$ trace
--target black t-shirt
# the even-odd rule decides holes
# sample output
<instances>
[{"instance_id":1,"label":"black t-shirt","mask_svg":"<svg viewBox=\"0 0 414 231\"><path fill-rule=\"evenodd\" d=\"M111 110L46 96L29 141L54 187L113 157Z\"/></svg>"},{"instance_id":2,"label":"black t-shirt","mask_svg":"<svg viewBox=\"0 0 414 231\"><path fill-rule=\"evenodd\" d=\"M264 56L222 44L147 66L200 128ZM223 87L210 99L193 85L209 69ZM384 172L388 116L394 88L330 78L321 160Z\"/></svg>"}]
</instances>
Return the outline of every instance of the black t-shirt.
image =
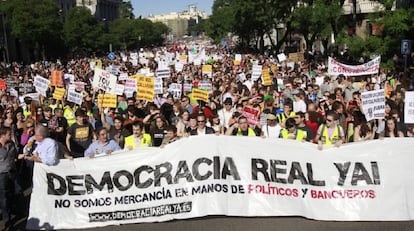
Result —
<instances>
[{"instance_id":1,"label":"black t-shirt","mask_svg":"<svg viewBox=\"0 0 414 231\"><path fill-rule=\"evenodd\" d=\"M84 155L84 151L88 148L92 141L93 135L93 128L91 124L89 123L82 125L76 123L69 127L68 132L71 136L70 143L71 151L75 158L76 157L83 157Z\"/></svg>"},{"instance_id":2,"label":"black t-shirt","mask_svg":"<svg viewBox=\"0 0 414 231\"><path fill-rule=\"evenodd\" d=\"M164 138L167 132L166 129L162 128L155 128L151 130L150 135L151 133L152 142L152 146L157 147L159 147L161 145Z\"/></svg>"}]
</instances>

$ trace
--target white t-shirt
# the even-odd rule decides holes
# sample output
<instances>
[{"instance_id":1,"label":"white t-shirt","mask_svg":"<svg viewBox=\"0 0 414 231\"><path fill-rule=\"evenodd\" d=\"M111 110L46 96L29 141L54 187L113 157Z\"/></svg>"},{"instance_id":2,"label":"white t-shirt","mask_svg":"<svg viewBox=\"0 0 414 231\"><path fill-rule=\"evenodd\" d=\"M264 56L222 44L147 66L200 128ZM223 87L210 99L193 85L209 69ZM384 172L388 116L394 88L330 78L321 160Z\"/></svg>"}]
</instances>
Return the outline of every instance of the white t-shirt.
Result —
<instances>
[{"instance_id":1,"label":"white t-shirt","mask_svg":"<svg viewBox=\"0 0 414 231\"><path fill-rule=\"evenodd\" d=\"M270 126L266 125L262 127L262 131L264 135L264 137L269 138L279 138L280 132L282 128L279 124L274 125L276 126Z\"/></svg>"}]
</instances>

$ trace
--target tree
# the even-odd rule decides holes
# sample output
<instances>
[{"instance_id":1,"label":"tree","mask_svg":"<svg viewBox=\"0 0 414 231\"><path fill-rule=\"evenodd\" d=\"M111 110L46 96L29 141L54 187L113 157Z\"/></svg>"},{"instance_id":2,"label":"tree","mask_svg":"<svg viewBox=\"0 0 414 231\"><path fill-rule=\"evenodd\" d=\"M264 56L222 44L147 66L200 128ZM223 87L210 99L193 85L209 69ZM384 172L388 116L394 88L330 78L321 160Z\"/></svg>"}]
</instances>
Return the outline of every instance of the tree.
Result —
<instances>
[{"instance_id":1,"label":"tree","mask_svg":"<svg viewBox=\"0 0 414 231\"><path fill-rule=\"evenodd\" d=\"M134 19L133 7L131 1L129 0L127 1L125 1L121 2L120 7L120 18L133 19Z\"/></svg>"},{"instance_id":2,"label":"tree","mask_svg":"<svg viewBox=\"0 0 414 231\"><path fill-rule=\"evenodd\" d=\"M25 43L33 53L35 59L41 58L46 60L46 52L50 50L51 45L55 45L57 41L60 41L60 36L62 28L62 23L59 14L59 10L56 4L53 0L33 0L29 1L21 0L15 0L11 1L7 1L4 8L11 24L12 34L18 38L20 42Z\"/></svg>"},{"instance_id":3,"label":"tree","mask_svg":"<svg viewBox=\"0 0 414 231\"><path fill-rule=\"evenodd\" d=\"M102 37L104 33L104 25L91 15L91 13L89 9L85 7L76 7L69 10L66 16L64 26L64 39L65 43L72 51L76 50L80 50L90 52L97 50L103 46L104 44Z\"/></svg>"}]
</instances>

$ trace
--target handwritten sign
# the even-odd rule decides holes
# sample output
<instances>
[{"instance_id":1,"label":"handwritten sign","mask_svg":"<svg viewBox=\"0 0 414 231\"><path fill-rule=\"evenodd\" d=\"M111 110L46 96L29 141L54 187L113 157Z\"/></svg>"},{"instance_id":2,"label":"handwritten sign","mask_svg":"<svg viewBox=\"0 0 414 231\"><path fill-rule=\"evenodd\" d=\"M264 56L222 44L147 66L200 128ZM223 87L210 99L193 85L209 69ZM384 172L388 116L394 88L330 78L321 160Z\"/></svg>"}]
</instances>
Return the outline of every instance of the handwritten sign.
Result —
<instances>
[{"instance_id":1,"label":"handwritten sign","mask_svg":"<svg viewBox=\"0 0 414 231\"><path fill-rule=\"evenodd\" d=\"M141 76L137 79L138 88L137 95L137 99L142 100L153 101L154 97L154 79L153 77Z\"/></svg>"},{"instance_id":2,"label":"handwritten sign","mask_svg":"<svg viewBox=\"0 0 414 231\"><path fill-rule=\"evenodd\" d=\"M208 102L208 98L209 94L208 91L200 89L194 88L192 90L192 97L196 100L200 100L206 102Z\"/></svg>"},{"instance_id":3,"label":"handwritten sign","mask_svg":"<svg viewBox=\"0 0 414 231\"><path fill-rule=\"evenodd\" d=\"M109 108L116 108L117 106L117 95L113 94L99 94L98 97L98 107Z\"/></svg>"},{"instance_id":4,"label":"handwritten sign","mask_svg":"<svg viewBox=\"0 0 414 231\"><path fill-rule=\"evenodd\" d=\"M62 100L64 96L65 92L65 89L63 88L57 88L59 87L55 88L53 96L54 99L58 100Z\"/></svg>"},{"instance_id":5,"label":"handwritten sign","mask_svg":"<svg viewBox=\"0 0 414 231\"><path fill-rule=\"evenodd\" d=\"M101 69L95 68L95 72L92 85L94 88L98 88L101 89L106 92L110 92L114 89L115 89L117 81L117 77L109 72Z\"/></svg>"}]
</instances>

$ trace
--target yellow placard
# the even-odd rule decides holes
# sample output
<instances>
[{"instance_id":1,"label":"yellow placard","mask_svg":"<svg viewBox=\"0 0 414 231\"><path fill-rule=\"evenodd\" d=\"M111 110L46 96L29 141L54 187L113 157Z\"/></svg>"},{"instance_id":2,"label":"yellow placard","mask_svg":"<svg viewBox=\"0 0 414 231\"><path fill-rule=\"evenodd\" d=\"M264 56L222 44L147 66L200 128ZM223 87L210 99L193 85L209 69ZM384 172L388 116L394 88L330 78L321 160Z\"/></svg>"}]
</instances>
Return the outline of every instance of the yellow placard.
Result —
<instances>
[{"instance_id":1,"label":"yellow placard","mask_svg":"<svg viewBox=\"0 0 414 231\"><path fill-rule=\"evenodd\" d=\"M241 63L241 61L236 60L232 62L234 63L233 64L237 66L239 66Z\"/></svg>"},{"instance_id":2,"label":"yellow placard","mask_svg":"<svg viewBox=\"0 0 414 231\"><path fill-rule=\"evenodd\" d=\"M99 94L98 97L98 107L111 108L116 108L117 106L117 95L113 94Z\"/></svg>"},{"instance_id":3,"label":"yellow placard","mask_svg":"<svg viewBox=\"0 0 414 231\"><path fill-rule=\"evenodd\" d=\"M266 69L262 69L262 75L263 81L263 85L267 86L272 85L272 82L269 71L266 67Z\"/></svg>"},{"instance_id":4,"label":"yellow placard","mask_svg":"<svg viewBox=\"0 0 414 231\"><path fill-rule=\"evenodd\" d=\"M272 64L271 66L271 70L274 74L275 76L278 71L278 68L276 64Z\"/></svg>"},{"instance_id":5,"label":"yellow placard","mask_svg":"<svg viewBox=\"0 0 414 231\"><path fill-rule=\"evenodd\" d=\"M57 100L62 100L64 96L65 92L65 89L63 88L55 88L55 90L53 94L53 98Z\"/></svg>"},{"instance_id":6,"label":"yellow placard","mask_svg":"<svg viewBox=\"0 0 414 231\"><path fill-rule=\"evenodd\" d=\"M137 87L138 85L137 98L139 100L145 100L150 101L152 102L154 98L154 77L140 76L137 79Z\"/></svg>"},{"instance_id":7,"label":"yellow placard","mask_svg":"<svg viewBox=\"0 0 414 231\"><path fill-rule=\"evenodd\" d=\"M212 71L212 65L202 65L202 72L205 73L211 73Z\"/></svg>"},{"instance_id":8,"label":"yellow placard","mask_svg":"<svg viewBox=\"0 0 414 231\"><path fill-rule=\"evenodd\" d=\"M200 89L194 88L192 90L192 97L196 100L201 100L205 102L209 102L208 101L209 94L208 91Z\"/></svg>"}]
</instances>

